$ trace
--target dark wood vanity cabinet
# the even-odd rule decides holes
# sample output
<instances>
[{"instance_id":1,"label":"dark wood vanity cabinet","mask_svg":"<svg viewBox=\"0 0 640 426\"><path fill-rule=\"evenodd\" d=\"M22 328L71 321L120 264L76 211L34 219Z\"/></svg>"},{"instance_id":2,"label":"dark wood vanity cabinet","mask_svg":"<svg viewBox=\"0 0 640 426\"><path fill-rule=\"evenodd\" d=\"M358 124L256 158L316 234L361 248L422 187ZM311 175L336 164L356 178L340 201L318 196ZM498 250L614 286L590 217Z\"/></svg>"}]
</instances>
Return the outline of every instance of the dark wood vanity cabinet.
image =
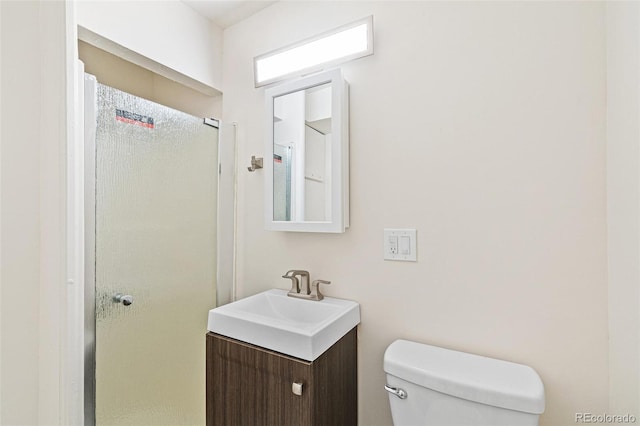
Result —
<instances>
[{"instance_id":1,"label":"dark wood vanity cabinet","mask_svg":"<svg viewBox=\"0 0 640 426\"><path fill-rule=\"evenodd\" d=\"M207 334L206 349L207 353L206 384L206 416L207 426L301 426L311 425L334 426L357 426L357 352L356 329L354 328L314 361L309 362L212 333ZM292 388L294 383L302 383L301 395L296 395Z\"/></svg>"}]
</instances>

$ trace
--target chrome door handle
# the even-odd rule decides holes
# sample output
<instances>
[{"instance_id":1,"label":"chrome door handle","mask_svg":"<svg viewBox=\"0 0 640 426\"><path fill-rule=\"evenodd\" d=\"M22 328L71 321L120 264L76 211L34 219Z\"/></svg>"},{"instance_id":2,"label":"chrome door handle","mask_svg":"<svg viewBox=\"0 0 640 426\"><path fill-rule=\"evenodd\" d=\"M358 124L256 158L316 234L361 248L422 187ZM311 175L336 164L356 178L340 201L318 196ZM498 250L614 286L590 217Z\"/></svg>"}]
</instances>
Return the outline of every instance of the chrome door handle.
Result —
<instances>
[{"instance_id":1,"label":"chrome door handle","mask_svg":"<svg viewBox=\"0 0 640 426\"><path fill-rule=\"evenodd\" d=\"M396 396L401 399L406 399L407 397L407 392L400 388L396 388L389 386L385 384L384 389L388 392L395 395Z\"/></svg>"},{"instance_id":2,"label":"chrome door handle","mask_svg":"<svg viewBox=\"0 0 640 426\"><path fill-rule=\"evenodd\" d=\"M121 293L116 293L118 294L114 295L113 299L115 303L121 303L125 306L130 306L133 302L133 297L130 295L124 295Z\"/></svg>"}]
</instances>

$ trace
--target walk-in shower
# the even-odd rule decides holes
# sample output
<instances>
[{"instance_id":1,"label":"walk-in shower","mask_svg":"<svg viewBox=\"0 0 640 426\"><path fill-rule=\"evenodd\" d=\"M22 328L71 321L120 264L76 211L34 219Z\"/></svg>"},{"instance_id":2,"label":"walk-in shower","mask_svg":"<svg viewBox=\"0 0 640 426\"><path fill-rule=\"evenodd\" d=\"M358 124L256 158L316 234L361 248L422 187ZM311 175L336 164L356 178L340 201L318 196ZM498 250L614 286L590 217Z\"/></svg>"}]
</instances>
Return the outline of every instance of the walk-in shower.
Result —
<instances>
[{"instance_id":1,"label":"walk-in shower","mask_svg":"<svg viewBox=\"0 0 640 426\"><path fill-rule=\"evenodd\" d=\"M205 365L204 333L208 311L216 304L216 233L218 158L218 129L206 121L98 83L94 77L86 75L85 79L86 197L85 382L85 425L204 425Z\"/></svg>"}]
</instances>

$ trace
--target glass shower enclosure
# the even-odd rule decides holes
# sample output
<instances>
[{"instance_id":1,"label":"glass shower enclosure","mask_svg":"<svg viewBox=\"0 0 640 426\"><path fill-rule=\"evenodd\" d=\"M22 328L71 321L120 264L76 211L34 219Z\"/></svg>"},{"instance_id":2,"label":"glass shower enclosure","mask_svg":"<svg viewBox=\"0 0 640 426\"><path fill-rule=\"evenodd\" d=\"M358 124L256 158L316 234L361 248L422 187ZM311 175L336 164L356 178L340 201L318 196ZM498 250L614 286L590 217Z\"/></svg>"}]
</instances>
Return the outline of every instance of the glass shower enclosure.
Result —
<instances>
[{"instance_id":1,"label":"glass shower enclosure","mask_svg":"<svg viewBox=\"0 0 640 426\"><path fill-rule=\"evenodd\" d=\"M91 76L85 76L85 123L94 134L87 139L87 210L86 221L87 247L86 330L85 425L202 425L205 421L205 340L207 313L216 304L216 230L218 155L218 130L198 118L100 84Z\"/></svg>"}]
</instances>

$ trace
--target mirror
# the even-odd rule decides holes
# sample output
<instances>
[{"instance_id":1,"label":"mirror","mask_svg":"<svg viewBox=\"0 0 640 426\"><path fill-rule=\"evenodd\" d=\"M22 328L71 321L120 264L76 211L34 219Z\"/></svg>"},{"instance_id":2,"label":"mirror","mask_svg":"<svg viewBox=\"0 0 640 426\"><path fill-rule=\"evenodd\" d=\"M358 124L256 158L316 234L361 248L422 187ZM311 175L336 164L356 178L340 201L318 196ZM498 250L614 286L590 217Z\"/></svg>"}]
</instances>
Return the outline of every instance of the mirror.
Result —
<instances>
[{"instance_id":1,"label":"mirror","mask_svg":"<svg viewBox=\"0 0 640 426\"><path fill-rule=\"evenodd\" d=\"M310 232L344 232L348 224L348 87L339 70L332 70L285 83L265 91L266 96L267 134L265 151L265 220L266 228L272 230Z\"/></svg>"}]
</instances>

